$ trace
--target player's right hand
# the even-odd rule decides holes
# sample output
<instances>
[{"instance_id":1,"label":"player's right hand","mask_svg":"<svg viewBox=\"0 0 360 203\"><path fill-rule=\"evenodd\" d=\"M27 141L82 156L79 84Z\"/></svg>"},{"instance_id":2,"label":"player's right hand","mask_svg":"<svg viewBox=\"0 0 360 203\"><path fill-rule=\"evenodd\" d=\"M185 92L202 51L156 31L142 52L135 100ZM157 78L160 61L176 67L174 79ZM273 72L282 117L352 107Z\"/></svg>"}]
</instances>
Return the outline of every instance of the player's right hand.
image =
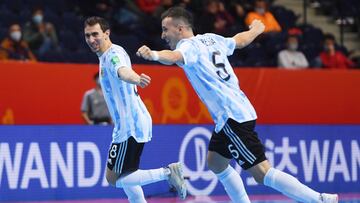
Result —
<instances>
[{"instance_id":1,"label":"player's right hand","mask_svg":"<svg viewBox=\"0 0 360 203\"><path fill-rule=\"evenodd\" d=\"M144 88L150 84L151 80L151 78L147 75L142 73L140 76L140 81L138 85L143 88Z\"/></svg>"},{"instance_id":2,"label":"player's right hand","mask_svg":"<svg viewBox=\"0 0 360 203\"><path fill-rule=\"evenodd\" d=\"M260 20L254 19L256 20L253 20L249 27L251 31L252 30L255 31L256 34L258 35L264 32L265 28L265 26Z\"/></svg>"},{"instance_id":3,"label":"player's right hand","mask_svg":"<svg viewBox=\"0 0 360 203\"><path fill-rule=\"evenodd\" d=\"M136 55L143 58L147 60L153 61L157 58L154 55L154 53L150 48L145 45L141 46L143 47L140 47L136 53Z\"/></svg>"}]
</instances>

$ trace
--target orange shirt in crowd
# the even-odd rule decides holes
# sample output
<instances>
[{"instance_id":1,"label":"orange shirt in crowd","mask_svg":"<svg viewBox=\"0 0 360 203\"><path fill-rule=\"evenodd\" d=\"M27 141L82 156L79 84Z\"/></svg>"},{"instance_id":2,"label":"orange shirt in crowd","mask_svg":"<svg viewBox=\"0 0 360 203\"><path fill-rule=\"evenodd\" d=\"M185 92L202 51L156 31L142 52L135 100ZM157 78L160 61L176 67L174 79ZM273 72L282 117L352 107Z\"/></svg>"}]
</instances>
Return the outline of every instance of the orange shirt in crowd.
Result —
<instances>
[{"instance_id":1,"label":"orange shirt in crowd","mask_svg":"<svg viewBox=\"0 0 360 203\"><path fill-rule=\"evenodd\" d=\"M1 42L0 49L0 60L20 60L27 61L25 60L32 61L36 61L36 58L29 48L28 43L23 40L16 44L16 43L8 38L6 38Z\"/></svg>"},{"instance_id":2,"label":"orange shirt in crowd","mask_svg":"<svg viewBox=\"0 0 360 203\"><path fill-rule=\"evenodd\" d=\"M263 32L280 32L281 30L281 28L279 24L273 15L268 11L267 11L263 14L265 15L262 15L256 12L249 12L245 20L246 25L249 26L253 20L257 19L261 21L265 26L265 31Z\"/></svg>"}]
</instances>

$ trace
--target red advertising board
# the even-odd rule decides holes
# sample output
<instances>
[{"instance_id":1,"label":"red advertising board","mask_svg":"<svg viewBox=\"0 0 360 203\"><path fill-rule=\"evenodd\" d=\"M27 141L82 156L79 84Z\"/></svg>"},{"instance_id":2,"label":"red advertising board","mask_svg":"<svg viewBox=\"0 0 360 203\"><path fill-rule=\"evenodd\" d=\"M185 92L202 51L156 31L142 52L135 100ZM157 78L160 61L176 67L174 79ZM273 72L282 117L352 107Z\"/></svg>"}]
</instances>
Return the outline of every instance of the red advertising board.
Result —
<instances>
[{"instance_id":1,"label":"red advertising board","mask_svg":"<svg viewBox=\"0 0 360 203\"><path fill-rule=\"evenodd\" d=\"M242 68L234 70L240 81L241 88L245 92L257 110L259 123L270 124L360 124L360 71L354 70L307 70L293 71L263 68ZM84 123L81 117L80 106L84 92L95 85L92 78L97 71L97 65L77 64L1 62L0 66L0 124L80 124ZM139 88L139 92L150 112L155 124L213 123L208 112L193 90L181 68L175 67L167 67L160 65L134 65L135 72L145 73L152 77L152 82L150 86L144 89Z\"/></svg>"}]
</instances>

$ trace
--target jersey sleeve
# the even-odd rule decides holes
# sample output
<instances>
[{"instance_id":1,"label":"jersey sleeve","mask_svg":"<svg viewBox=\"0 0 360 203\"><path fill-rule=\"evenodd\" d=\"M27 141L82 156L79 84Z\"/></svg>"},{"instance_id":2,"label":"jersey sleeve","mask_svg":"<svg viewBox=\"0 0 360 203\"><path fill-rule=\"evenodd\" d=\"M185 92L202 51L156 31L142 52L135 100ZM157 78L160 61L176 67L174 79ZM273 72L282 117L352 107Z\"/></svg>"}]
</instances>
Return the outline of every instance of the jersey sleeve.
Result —
<instances>
[{"instance_id":1,"label":"jersey sleeve","mask_svg":"<svg viewBox=\"0 0 360 203\"><path fill-rule=\"evenodd\" d=\"M219 43L221 47L222 52L228 56L232 55L236 47L236 44L235 39L234 39L231 37L225 37L215 34L210 34L211 36L215 38L218 43L219 41Z\"/></svg>"},{"instance_id":2,"label":"jersey sleeve","mask_svg":"<svg viewBox=\"0 0 360 203\"><path fill-rule=\"evenodd\" d=\"M111 74L112 74L117 77L118 77L118 69L123 67L127 67L128 66L127 64L128 56L125 52L119 51L118 51L111 54L109 60L110 60L110 64L109 62L111 68L110 69Z\"/></svg>"},{"instance_id":3,"label":"jersey sleeve","mask_svg":"<svg viewBox=\"0 0 360 203\"><path fill-rule=\"evenodd\" d=\"M183 56L184 64L182 65L189 66L197 62L199 50L196 47L195 43L191 42L191 40L187 40L179 44L175 50L175 51L179 51L182 55Z\"/></svg>"},{"instance_id":4,"label":"jersey sleeve","mask_svg":"<svg viewBox=\"0 0 360 203\"><path fill-rule=\"evenodd\" d=\"M236 44L235 39L234 39L231 37L227 38L223 38L223 42L226 48L226 52L225 52L227 56L228 56L232 55L236 47Z\"/></svg>"}]
</instances>

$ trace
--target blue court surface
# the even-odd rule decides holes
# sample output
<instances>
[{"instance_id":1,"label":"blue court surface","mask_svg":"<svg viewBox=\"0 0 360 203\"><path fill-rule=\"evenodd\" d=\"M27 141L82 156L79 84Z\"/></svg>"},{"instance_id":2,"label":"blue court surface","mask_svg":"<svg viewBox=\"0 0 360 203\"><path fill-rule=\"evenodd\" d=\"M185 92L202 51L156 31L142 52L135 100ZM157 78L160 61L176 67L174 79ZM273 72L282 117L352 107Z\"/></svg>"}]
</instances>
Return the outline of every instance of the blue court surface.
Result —
<instances>
[{"instance_id":1,"label":"blue court surface","mask_svg":"<svg viewBox=\"0 0 360 203\"><path fill-rule=\"evenodd\" d=\"M196 197L190 196L182 201L175 197L148 197L147 200L148 203L232 203L227 196L198 196ZM284 196L280 195L254 195L249 197L252 203L296 203L296 201L291 200ZM74 200L52 201L28 201L23 203L125 203L129 202L125 199L89 199L85 200ZM339 194L339 203L360 203L360 194ZM19 202L5 202L8 203L21 203Z\"/></svg>"}]
</instances>

